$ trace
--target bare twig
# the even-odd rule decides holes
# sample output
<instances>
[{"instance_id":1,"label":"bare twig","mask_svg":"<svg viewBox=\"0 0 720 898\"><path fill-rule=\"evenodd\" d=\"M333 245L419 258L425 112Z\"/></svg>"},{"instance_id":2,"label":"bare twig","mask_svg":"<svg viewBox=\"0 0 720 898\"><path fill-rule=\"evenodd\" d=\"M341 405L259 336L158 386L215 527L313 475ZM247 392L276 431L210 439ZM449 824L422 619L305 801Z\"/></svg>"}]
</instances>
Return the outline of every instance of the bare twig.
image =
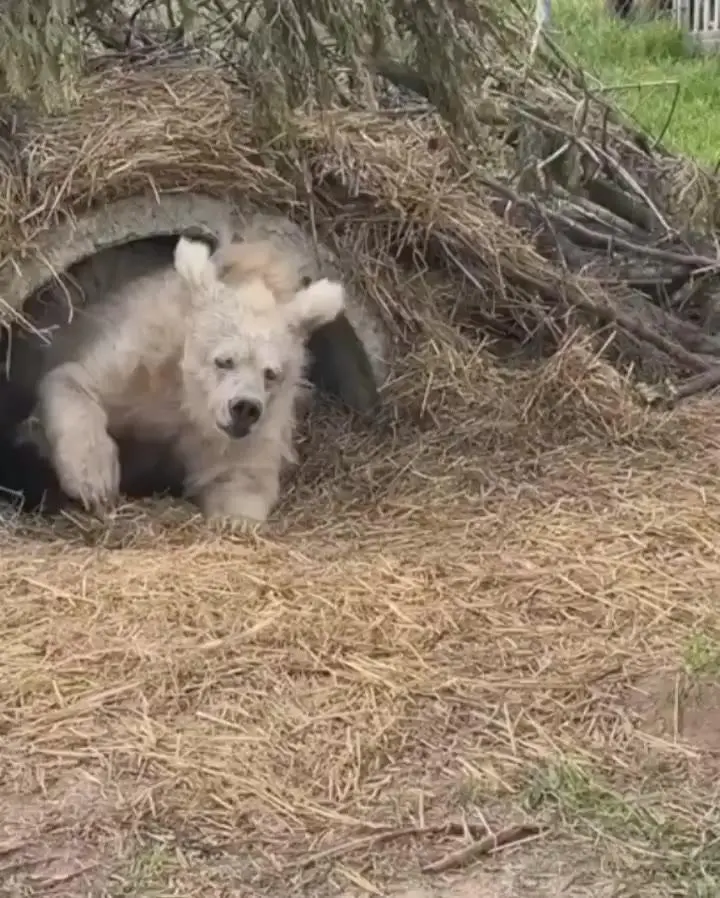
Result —
<instances>
[{"instance_id":1,"label":"bare twig","mask_svg":"<svg viewBox=\"0 0 720 898\"><path fill-rule=\"evenodd\" d=\"M469 830L473 837L480 838L487 836L488 830L486 826L481 824L450 821L445 823L432 826L377 829L366 835L357 838L306 856L300 861L299 866L304 868L325 860L347 854L362 848L378 845L399 839L432 835L463 835Z\"/></svg>"},{"instance_id":2,"label":"bare twig","mask_svg":"<svg viewBox=\"0 0 720 898\"><path fill-rule=\"evenodd\" d=\"M503 848L537 839L544 834L544 830L537 826L521 825L508 828L497 833L492 833L457 850L432 863L426 865L421 868L421 872L427 874L444 872L464 866L482 856L487 854L494 853Z\"/></svg>"}]
</instances>

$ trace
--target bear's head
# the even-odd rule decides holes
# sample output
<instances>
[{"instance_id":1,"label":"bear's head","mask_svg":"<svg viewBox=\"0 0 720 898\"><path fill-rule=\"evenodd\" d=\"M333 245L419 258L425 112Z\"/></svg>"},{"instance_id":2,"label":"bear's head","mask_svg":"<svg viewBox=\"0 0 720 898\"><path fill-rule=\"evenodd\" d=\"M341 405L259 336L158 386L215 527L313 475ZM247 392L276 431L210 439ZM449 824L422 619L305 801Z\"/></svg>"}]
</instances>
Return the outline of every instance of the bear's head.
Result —
<instances>
[{"instance_id":1,"label":"bear's head","mask_svg":"<svg viewBox=\"0 0 720 898\"><path fill-rule=\"evenodd\" d=\"M188 302L187 330L182 360L184 399L189 413L202 428L239 440L254 432L282 390L294 389L303 381L307 338L316 328L335 319L344 310L345 292L341 283L323 278L312 283L300 280L297 269L276 245L263 241L230 244L212 255L206 243L180 237L174 255L174 267L187 288Z\"/></svg>"}]
</instances>

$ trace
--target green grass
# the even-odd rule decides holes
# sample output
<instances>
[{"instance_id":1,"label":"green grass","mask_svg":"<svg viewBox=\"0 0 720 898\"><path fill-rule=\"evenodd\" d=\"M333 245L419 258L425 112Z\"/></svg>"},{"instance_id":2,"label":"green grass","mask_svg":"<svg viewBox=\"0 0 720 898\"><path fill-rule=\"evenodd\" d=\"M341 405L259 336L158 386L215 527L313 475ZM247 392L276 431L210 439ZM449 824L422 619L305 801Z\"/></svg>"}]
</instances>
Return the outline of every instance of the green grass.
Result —
<instances>
[{"instance_id":1,"label":"green grass","mask_svg":"<svg viewBox=\"0 0 720 898\"><path fill-rule=\"evenodd\" d=\"M663 141L670 149L693 156L713 166L720 160L720 57L691 53L678 30L668 23L621 23L608 15L601 0L559 0L553 9L553 24L559 43L577 59L585 69L609 87L615 87L614 95L616 102L633 114L655 136L665 133Z\"/></svg>"},{"instance_id":2,"label":"green grass","mask_svg":"<svg viewBox=\"0 0 720 898\"><path fill-rule=\"evenodd\" d=\"M688 795L674 796L645 782L633 793L623 794L579 764L565 760L537 771L525 794L526 804L531 811L550 810L554 813L556 827L574 832L592 842L598 852L604 842L608 847L605 867L628 889L623 895L659 894L687 898L716 898L720 893L720 844L713 831L717 811L711 802L699 802L693 813ZM652 885L661 890L649 892Z\"/></svg>"},{"instance_id":3,"label":"green grass","mask_svg":"<svg viewBox=\"0 0 720 898\"><path fill-rule=\"evenodd\" d=\"M695 676L710 675L716 677L720 672L720 642L703 633L695 633L685 648L683 661L686 671Z\"/></svg>"}]
</instances>

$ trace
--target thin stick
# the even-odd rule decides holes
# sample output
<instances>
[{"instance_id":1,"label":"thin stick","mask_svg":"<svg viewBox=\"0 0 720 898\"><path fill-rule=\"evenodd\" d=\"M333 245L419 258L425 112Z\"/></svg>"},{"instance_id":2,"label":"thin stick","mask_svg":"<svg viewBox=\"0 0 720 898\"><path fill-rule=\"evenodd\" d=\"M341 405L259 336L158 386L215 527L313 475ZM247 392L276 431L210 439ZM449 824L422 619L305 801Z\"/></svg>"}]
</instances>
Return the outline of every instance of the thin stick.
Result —
<instances>
[{"instance_id":1,"label":"thin stick","mask_svg":"<svg viewBox=\"0 0 720 898\"><path fill-rule=\"evenodd\" d=\"M426 865L421 868L421 872L426 874L443 872L466 865L479 857L496 851L507 846L536 839L545 834L539 826L520 825L508 828L497 833L488 835L462 848L448 854L440 860Z\"/></svg>"},{"instance_id":2,"label":"thin stick","mask_svg":"<svg viewBox=\"0 0 720 898\"><path fill-rule=\"evenodd\" d=\"M467 827L472 835L477 838L488 836L487 826L471 823L463 825L457 822L448 822L434 826L422 827L416 826L390 829L373 832L365 836L339 844L307 856L300 861L299 866L305 868L324 860L342 855L372 845L377 845L402 838L432 835L464 835Z\"/></svg>"}]
</instances>

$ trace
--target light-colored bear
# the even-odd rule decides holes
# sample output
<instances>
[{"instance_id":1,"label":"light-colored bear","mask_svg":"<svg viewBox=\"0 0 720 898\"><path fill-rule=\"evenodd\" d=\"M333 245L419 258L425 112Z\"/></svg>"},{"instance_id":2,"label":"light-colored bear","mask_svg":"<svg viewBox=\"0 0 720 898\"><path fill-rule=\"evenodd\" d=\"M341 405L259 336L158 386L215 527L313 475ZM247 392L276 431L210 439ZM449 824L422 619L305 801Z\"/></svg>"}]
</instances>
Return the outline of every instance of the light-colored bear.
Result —
<instances>
[{"instance_id":1,"label":"light-colored bear","mask_svg":"<svg viewBox=\"0 0 720 898\"><path fill-rule=\"evenodd\" d=\"M186 489L207 517L264 522L278 497L282 465L294 460L293 441L298 401L305 391L306 339L314 329L336 318L346 307L342 283L324 278L308 283L292 257L270 241L262 240L225 244L213 256L205 243L181 238L175 248L174 267L150 273L82 312L56 334L48 348L38 392L38 420L63 489L90 509L104 507L118 499L120 476L115 436L126 434L173 441L187 472Z\"/></svg>"}]
</instances>

